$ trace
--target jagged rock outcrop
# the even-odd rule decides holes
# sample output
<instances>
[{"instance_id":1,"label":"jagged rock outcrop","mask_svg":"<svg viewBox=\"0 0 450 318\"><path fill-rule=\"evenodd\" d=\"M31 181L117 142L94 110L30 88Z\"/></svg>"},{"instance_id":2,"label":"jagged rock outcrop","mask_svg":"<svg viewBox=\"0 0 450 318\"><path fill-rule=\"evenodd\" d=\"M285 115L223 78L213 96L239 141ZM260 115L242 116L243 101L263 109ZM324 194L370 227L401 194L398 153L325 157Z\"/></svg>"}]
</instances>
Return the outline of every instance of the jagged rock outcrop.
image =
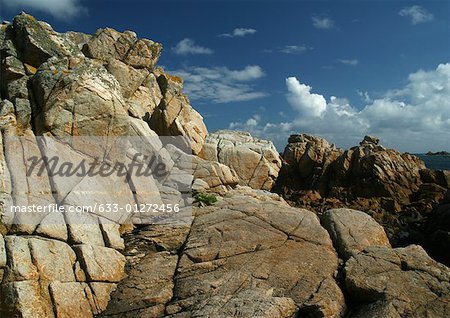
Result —
<instances>
[{"instance_id":1,"label":"jagged rock outcrop","mask_svg":"<svg viewBox=\"0 0 450 318\"><path fill-rule=\"evenodd\" d=\"M288 144L283 153L283 158L287 164L284 169L290 168L289 172L284 172L285 174L289 173L296 174L291 177L295 178L295 182L298 182L300 186L316 189L321 189L321 182L327 168L333 162L342 154L342 151L334 146L329 144L325 139L319 137L303 134L299 135L293 135L289 137Z\"/></svg>"},{"instance_id":2,"label":"jagged rock outcrop","mask_svg":"<svg viewBox=\"0 0 450 318\"><path fill-rule=\"evenodd\" d=\"M411 195L418 190L421 183L420 170L425 168L424 163L417 158L408 154L402 154L392 149L387 149L380 145L378 139L367 135L359 146L343 151L332 146L322 138L303 134L301 135L294 135L290 137L283 156L287 163L294 180L299 188L318 190L322 196L347 197L362 197L366 198L379 197L387 197L395 199L398 203L409 203Z\"/></svg>"},{"instance_id":3,"label":"jagged rock outcrop","mask_svg":"<svg viewBox=\"0 0 450 318\"><path fill-rule=\"evenodd\" d=\"M167 87L158 83L157 77L169 76L155 66L161 52L161 45L145 39L139 39L131 32L121 33L110 29L100 30L93 36L72 32L61 34L54 31L48 24L38 21L28 14L23 13L15 17L13 24L2 24L0 31L1 79L0 129L1 133L0 170L0 235L0 314L5 316L38 317L69 317L75 312L86 318L100 313L106 308L110 294L124 277L125 258L119 251L125 247L121 234L126 224L147 222L157 215L132 215L125 212L112 214L106 211L84 212L85 207L109 204L116 204L123 208L134 204L175 202L188 203L182 193L192 183L192 174L189 169L186 178L149 125L151 115L164 97ZM126 182L114 174L104 177L97 174L62 176L57 173L66 163L86 162L91 165L99 158L109 165L120 159L127 163L131 161L126 152L133 150L164 160L169 170L178 177L170 176L163 180L148 178L144 180L130 175ZM195 132L194 149L201 148L206 132L201 116L186 102L174 116L180 131L160 132L189 137ZM81 208L77 213L46 212L25 214L10 208L14 205L19 207L42 206L61 206L67 210ZM59 160L53 165L44 166L42 174L28 173L33 165L31 158L55 158ZM197 132L189 121L192 117L204 131ZM128 136L126 145L112 138ZM189 220L189 212L179 217Z\"/></svg>"},{"instance_id":4,"label":"jagged rock outcrop","mask_svg":"<svg viewBox=\"0 0 450 318\"><path fill-rule=\"evenodd\" d=\"M320 214L332 208L350 208L367 212L384 226L389 238L394 245L424 244L423 228L430 212L443 198L447 187L446 172L426 169L424 163L414 156L381 146L377 137L365 136L359 146L343 151L330 144L323 138L302 134L291 136L283 155L284 163L275 187L275 192L282 194L291 204L313 210Z\"/></svg>"},{"instance_id":5,"label":"jagged rock outcrop","mask_svg":"<svg viewBox=\"0 0 450 318\"><path fill-rule=\"evenodd\" d=\"M272 142L255 138L248 133L244 132L225 130L221 130L207 136L204 146L199 156L207 160L216 161L230 167L236 174L239 180L239 184L245 186L249 186L255 189L259 189L270 190L274 184L281 166L281 161L278 153Z\"/></svg>"}]
</instances>

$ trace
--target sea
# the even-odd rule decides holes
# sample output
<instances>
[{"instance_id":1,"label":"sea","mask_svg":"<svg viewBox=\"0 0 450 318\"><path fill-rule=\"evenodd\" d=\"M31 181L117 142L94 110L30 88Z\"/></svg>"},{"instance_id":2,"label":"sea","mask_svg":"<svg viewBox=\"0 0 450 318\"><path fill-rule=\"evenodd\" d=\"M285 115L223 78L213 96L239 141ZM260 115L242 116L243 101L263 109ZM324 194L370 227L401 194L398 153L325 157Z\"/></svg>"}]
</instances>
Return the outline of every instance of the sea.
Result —
<instances>
[{"instance_id":1,"label":"sea","mask_svg":"<svg viewBox=\"0 0 450 318\"><path fill-rule=\"evenodd\" d=\"M424 154L413 154L423 160L427 168L435 170L450 170L450 156L444 156L432 155L432 156Z\"/></svg>"}]
</instances>

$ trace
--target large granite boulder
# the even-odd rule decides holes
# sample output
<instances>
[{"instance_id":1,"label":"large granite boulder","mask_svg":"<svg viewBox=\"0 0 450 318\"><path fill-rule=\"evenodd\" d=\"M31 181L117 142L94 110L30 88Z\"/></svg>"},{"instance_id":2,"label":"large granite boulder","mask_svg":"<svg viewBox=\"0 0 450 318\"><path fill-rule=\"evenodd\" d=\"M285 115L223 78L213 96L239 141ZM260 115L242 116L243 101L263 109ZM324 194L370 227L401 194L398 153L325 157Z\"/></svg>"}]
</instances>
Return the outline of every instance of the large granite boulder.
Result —
<instances>
[{"instance_id":1,"label":"large granite boulder","mask_svg":"<svg viewBox=\"0 0 450 318\"><path fill-rule=\"evenodd\" d=\"M32 16L22 12L14 18L12 28L14 35L14 43L20 54L20 58L23 63L26 63L36 68L51 57L55 56L60 57L69 56L77 53L77 46L72 42L58 35L47 23L38 21Z\"/></svg>"},{"instance_id":2,"label":"large granite boulder","mask_svg":"<svg viewBox=\"0 0 450 318\"><path fill-rule=\"evenodd\" d=\"M223 130L208 135L202 150L199 156L207 160L216 161L229 167L235 172L239 180L239 185L249 186L255 189L260 189L269 190L273 187L281 167L281 160L277 151L272 142L252 137L249 133L236 131Z\"/></svg>"},{"instance_id":3,"label":"large granite boulder","mask_svg":"<svg viewBox=\"0 0 450 318\"><path fill-rule=\"evenodd\" d=\"M195 219L191 227L176 227L168 225L148 226L125 238L127 247L124 252L130 265L127 270L127 278L118 284L107 309L100 315L104 317L134 317L138 316L153 317L277 317L308 316L339 317L344 313L345 305L343 295L334 278L339 263L327 232L321 227L317 217L311 212L289 207L279 196L260 190L254 190L248 187L240 187L229 191L212 206L195 209Z\"/></svg>"},{"instance_id":4,"label":"large granite boulder","mask_svg":"<svg viewBox=\"0 0 450 318\"><path fill-rule=\"evenodd\" d=\"M196 215L179 261L175 277L174 300L166 308L167 314L177 317L217 316L262 317L289 317L297 311L299 315L312 316L339 317L343 312L345 305L343 296L333 277L338 265L338 260L328 234L320 225L318 218L312 212L289 207L285 202L270 200L262 201L250 196L241 194L232 190L222 199L212 206L197 210Z\"/></svg>"},{"instance_id":5,"label":"large granite boulder","mask_svg":"<svg viewBox=\"0 0 450 318\"><path fill-rule=\"evenodd\" d=\"M349 297L349 301L359 305L349 317L447 317L450 313L450 269L432 260L420 246L412 245L405 248L369 247L364 251L350 259L345 265L345 283Z\"/></svg>"},{"instance_id":6,"label":"large granite boulder","mask_svg":"<svg viewBox=\"0 0 450 318\"><path fill-rule=\"evenodd\" d=\"M101 60L106 62L112 59L120 60L133 67L139 69L147 68L152 69L159 59L162 49L162 45L147 39L138 39L135 33L131 31L126 31L122 33L110 28L96 30L97 31L83 47L83 53L90 58Z\"/></svg>"},{"instance_id":7,"label":"large granite boulder","mask_svg":"<svg viewBox=\"0 0 450 318\"><path fill-rule=\"evenodd\" d=\"M367 247L372 246L385 246L390 247L390 243L382 226L377 223L371 216L363 212L350 209L333 209L328 211L321 216L321 222L330 234L339 255L346 260L352 256L356 255Z\"/></svg>"}]
</instances>

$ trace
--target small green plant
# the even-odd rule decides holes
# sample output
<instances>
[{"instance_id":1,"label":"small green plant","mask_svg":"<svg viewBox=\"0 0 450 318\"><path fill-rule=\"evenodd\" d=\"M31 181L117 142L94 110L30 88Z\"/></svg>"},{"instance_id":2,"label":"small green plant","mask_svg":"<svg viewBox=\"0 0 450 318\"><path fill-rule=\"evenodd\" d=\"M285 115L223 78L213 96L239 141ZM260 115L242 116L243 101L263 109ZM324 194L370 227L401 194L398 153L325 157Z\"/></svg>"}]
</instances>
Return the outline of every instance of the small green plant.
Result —
<instances>
[{"instance_id":1,"label":"small green plant","mask_svg":"<svg viewBox=\"0 0 450 318\"><path fill-rule=\"evenodd\" d=\"M199 193L194 196L195 201L198 202L202 203L209 206L218 201L215 195L206 193Z\"/></svg>"}]
</instances>

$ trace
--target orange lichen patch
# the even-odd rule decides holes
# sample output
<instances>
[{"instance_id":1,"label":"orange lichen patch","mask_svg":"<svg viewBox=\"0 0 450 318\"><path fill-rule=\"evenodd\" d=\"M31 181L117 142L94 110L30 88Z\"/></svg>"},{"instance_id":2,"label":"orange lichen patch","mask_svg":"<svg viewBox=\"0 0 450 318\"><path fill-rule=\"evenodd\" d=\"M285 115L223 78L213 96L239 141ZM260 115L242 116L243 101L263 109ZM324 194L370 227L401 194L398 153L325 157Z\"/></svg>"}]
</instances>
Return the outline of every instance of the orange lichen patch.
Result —
<instances>
[{"instance_id":1,"label":"orange lichen patch","mask_svg":"<svg viewBox=\"0 0 450 318\"><path fill-rule=\"evenodd\" d=\"M183 84L183 79L180 77L173 75L167 74L167 73L165 74L168 79L174 82L178 83Z\"/></svg>"},{"instance_id":2,"label":"orange lichen patch","mask_svg":"<svg viewBox=\"0 0 450 318\"><path fill-rule=\"evenodd\" d=\"M28 14L26 14L26 16L29 20L34 21L36 21L36 19L32 16Z\"/></svg>"},{"instance_id":3,"label":"orange lichen patch","mask_svg":"<svg viewBox=\"0 0 450 318\"><path fill-rule=\"evenodd\" d=\"M37 71L37 69L33 66L26 63L24 63L25 70L27 75L34 75Z\"/></svg>"}]
</instances>

